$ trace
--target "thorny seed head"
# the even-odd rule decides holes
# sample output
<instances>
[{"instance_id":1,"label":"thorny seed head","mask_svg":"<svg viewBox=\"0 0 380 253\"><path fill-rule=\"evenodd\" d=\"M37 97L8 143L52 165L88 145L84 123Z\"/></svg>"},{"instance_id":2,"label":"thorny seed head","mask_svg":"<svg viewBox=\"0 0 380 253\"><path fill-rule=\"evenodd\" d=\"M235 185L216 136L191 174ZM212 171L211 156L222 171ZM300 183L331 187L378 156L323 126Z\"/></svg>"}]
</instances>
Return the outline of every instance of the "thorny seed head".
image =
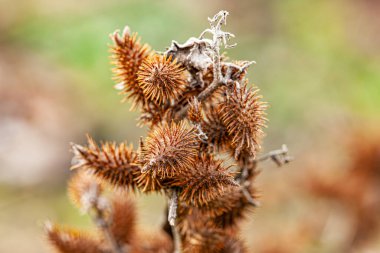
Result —
<instances>
[{"instance_id":1,"label":"thorny seed head","mask_svg":"<svg viewBox=\"0 0 380 253\"><path fill-rule=\"evenodd\" d=\"M143 166L142 172L144 173L151 172L153 177L159 176L160 178L171 177L178 173L182 173L194 164L194 162L197 152L198 143L194 128L189 128L182 122L178 124L173 122L171 123L165 123L153 129L148 136L144 145L144 147L141 153L142 157L141 162Z\"/></svg>"},{"instance_id":2,"label":"thorny seed head","mask_svg":"<svg viewBox=\"0 0 380 253\"><path fill-rule=\"evenodd\" d=\"M224 229L234 227L236 228L239 223L250 211L254 210L254 206L250 200L256 200L258 198L257 193L253 186L241 186L240 188L231 189L225 192L219 202L214 202L210 203L208 212L206 209L202 210L204 212L210 213L216 226ZM245 194L243 188L245 187ZM249 196L244 195L248 194Z\"/></svg>"},{"instance_id":3,"label":"thorny seed head","mask_svg":"<svg viewBox=\"0 0 380 253\"><path fill-rule=\"evenodd\" d=\"M88 147L75 144L72 145L72 150L74 154L72 169L83 169L92 171L97 177L102 179L114 186L128 187L134 189L136 185L134 178L140 174L140 169L137 165L138 159L137 153L133 150L132 146L127 146L125 142L119 144L106 142L98 146L94 140L89 136L87 136L88 140Z\"/></svg>"},{"instance_id":4,"label":"thorny seed head","mask_svg":"<svg viewBox=\"0 0 380 253\"><path fill-rule=\"evenodd\" d=\"M200 214L197 209L192 208L180 201L179 204L177 213L178 217L177 219L178 225L178 230L182 237L185 245L185 249L191 246L200 246L208 243L212 240L219 238L223 233L223 231L214 226L211 220L207 217Z\"/></svg>"},{"instance_id":5,"label":"thorny seed head","mask_svg":"<svg viewBox=\"0 0 380 253\"><path fill-rule=\"evenodd\" d=\"M120 36L119 31L116 31L110 36L114 43L111 47L111 62L114 66L113 72L115 76L114 78L118 83L115 87L116 89L121 91L121 94L125 95L129 98L133 99L135 105L145 103L145 96L142 89L139 85L137 79L137 73L143 61L149 57L150 53L150 49L148 45L141 45L136 33L131 35L129 27L125 27L123 32Z\"/></svg>"},{"instance_id":6,"label":"thorny seed head","mask_svg":"<svg viewBox=\"0 0 380 253\"><path fill-rule=\"evenodd\" d=\"M261 97L258 93L258 89L247 88L247 81L244 86L240 87L236 82L234 86L232 93L228 95L225 103L220 104L220 109L222 113L222 119L226 126L230 137L231 137L231 145L233 149L235 158L237 159L241 152L245 152L254 157L256 155L256 151L260 148L260 138L263 134L262 128L266 126L265 110L267 107L266 103L260 101Z\"/></svg>"},{"instance_id":7,"label":"thorny seed head","mask_svg":"<svg viewBox=\"0 0 380 253\"><path fill-rule=\"evenodd\" d=\"M223 55L221 57L221 73L224 79L232 81L230 82L236 81L241 82L245 77L246 76L248 67L255 63L254 61L237 61L229 62L227 57ZM205 71L203 75L203 79L206 85L207 85L211 84L214 78L213 70L212 66L209 66ZM223 90L226 87L222 87Z\"/></svg>"},{"instance_id":8,"label":"thorny seed head","mask_svg":"<svg viewBox=\"0 0 380 253\"><path fill-rule=\"evenodd\" d=\"M120 245L126 245L131 244L136 237L136 215L137 217L135 204L131 198L131 197L126 194L120 194L114 197L112 201L112 214L110 230L116 241Z\"/></svg>"},{"instance_id":9,"label":"thorny seed head","mask_svg":"<svg viewBox=\"0 0 380 253\"><path fill-rule=\"evenodd\" d=\"M196 129L197 131L197 135L201 142L206 143L208 138L206 134L204 133L202 129L201 124L203 120L202 109L201 105L197 99L195 98L193 98L191 102L190 100L189 107L187 117L192 123Z\"/></svg>"},{"instance_id":10,"label":"thorny seed head","mask_svg":"<svg viewBox=\"0 0 380 253\"><path fill-rule=\"evenodd\" d=\"M156 174L152 171L147 171L145 172L140 174L136 179L139 189L141 189L141 191L147 193L145 192L159 191L163 189L163 183L161 182L162 180L156 176Z\"/></svg>"},{"instance_id":11,"label":"thorny seed head","mask_svg":"<svg viewBox=\"0 0 380 253\"><path fill-rule=\"evenodd\" d=\"M243 190L243 186L238 186L236 187L226 187L222 192L220 196L215 199L211 200L205 205L194 207L192 207L191 212L195 212L199 216L203 217L207 217L212 220L213 224L217 227L226 228L235 227L240 220L245 217L246 213L254 208L254 207L250 201L252 199L256 200L257 198L255 189L251 186L247 186L245 189L247 194L249 194L249 201Z\"/></svg>"},{"instance_id":12,"label":"thorny seed head","mask_svg":"<svg viewBox=\"0 0 380 253\"><path fill-rule=\"evenodd\" d=\"M144 95L147 99L151 100L158 104L164 104L169 102L172 100L177 100L179 96L183 93L185 89L186 79L184 72L184 68L179 65L176 60L173 60L171 56L167 57L168 56L155 55L144 60L141 65L138 73L137 74L137 79L141 88L142 88Z\"/></svg>"},{"instance_id":13,"label":"thorny seed head","mask_svg":"<svg viewBox=\"0 0 380 253\"><path fill-rule=\"evenodd\" d=\"M183 201L189 205L198 207L203 206L207 206L209 202L222 196L223 192L230 188L238 187L238 184L235 182L232 174L228 172L228 168L226 168L222 165L222 161L215 160L212 156L206 155L202 155L195 161L195 166L181 177L179 182L173 185L182 186L182 190L180 194L180 200Z\"/></svg>"},{"instance_id":14,"label":"thorny seed head","mask_svg":"<svg viewBox=\"0 0 380 253\"><path fill-rule=\"evenodd\" d=\"M131 250L128 250L127 253L129 252L144 253L170 253L174 252L173 241L171 237L169 235L162 231L158 231L154 233L143 231L145 232L140 232L138 238L133 242L131 246Z\"/></svg>"},{"instance_id":15,"label":"thorny seed head","mask_svg":"<svg viewBox=\"0 0 380 253\"><path fill-rule=\"evenodd\" d=\"M184 252L216 252L220 253L224 252L229 253L246 252L244 244L235 237L236 235L230 230L226 230L216 226L206 215L202 215L195 209L183 208L183 205L180 205L179 216L179 221L178 228L182 238Z\"/></svg>"},{"instance_id":16,"label":"thorny seed head","mask_svg":"<svg viewBox=\"0 0 380 253\"><path fill-rule=\"evenodd\" d=\"M197 99L195 98L191 100L188 111L188 115L187 116L188 118L191 122L199 124L201 122L202 122L203 117L202 114L202 109L201 105Z\"/></svg>"},{"instance_id":17,"label":"thorny seed head","mask_svg":"<svg viewBox=\"0 0 380 253\"><path fill-rule=\"evenodd\" d=\"M100 241L94 238L87 233L70 228L63 228L58 226L58 225L48 222L45 224L45 228L47 236L50 242L58 252L65 253L73 253L77 252L86 253L101 253L105 251L101 246Z\"/></svg>"},{"instance_id":18,"label":"thorny seed head","mask_svg":"<svg viewBox=\"0 0 380 253\"><path fill-rule=\"evenodd\" d=\"M244 253L248 252L243 242L239 239L232 233L228 233L220 229L207 229L203 227L198 229L198 233L194 234L192 238L184 242L186 249L183 253L196 253L194 252L200 253L204 252L223 253Z\"/></svg>"},{"instance_id":19,"label":"thorny seed head","mask_svg":"<svg viewBox=\"0 0 380 253\"><path fill-rule=\"evenodd\" d=\"M202 143L201 150L206 150L214 152L215 151L223 151L227 147L229 142L229 138L227 128L225 124L222 119L222 114L219 107L210 106L204 107L205 113L204 112L205 117L201 124L201 127L205 133L207 137L207 143Z\"/></svg>"}]
</instances>

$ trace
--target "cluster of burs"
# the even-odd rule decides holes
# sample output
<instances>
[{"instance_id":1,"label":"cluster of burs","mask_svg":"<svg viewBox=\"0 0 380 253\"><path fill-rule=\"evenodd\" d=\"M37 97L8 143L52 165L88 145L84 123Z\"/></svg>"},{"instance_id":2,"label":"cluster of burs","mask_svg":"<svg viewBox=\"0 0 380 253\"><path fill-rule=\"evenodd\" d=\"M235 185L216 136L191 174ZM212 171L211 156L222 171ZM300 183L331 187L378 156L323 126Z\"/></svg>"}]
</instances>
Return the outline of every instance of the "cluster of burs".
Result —
<instances>
[{"instance_id":1,"label":"cluster of burs","mask_svg":"<svg viewBox=\"0 0 380 253\"><path fill-rule=\"evenodd\" d=\"M249 86L246 74L248 67L254 63L249 61L232 61L220 50L236 46L227 44L234 35L222 30L229 12L221 11L209 19L210 27L198 37L192 37L182 44L174 41L165 52L157 52L140 43L139 38L127 27L121 32L112 33L111 57L116 81L115 87L125 99L133 102L133 107L141 111L138 123L148 128L147 137L140 139L139 147L135 149L125 143L106 142L98 144L89 136L87 146L72 144L74 174L69 183L69 194L74 203L84 212L92 217L97 227L94 231L85 232L59 226L49 222L46 226L48 236L52 244L59 252L82 253L113 252L117 253L156 252L247 252L239 233L241 220L246 216L247 212L258 205L254 184L257 173L257 155L266 121L265 115L266 103L262 102L257 88ZM136 193L148 194L156 191L167 197L166 220L155 233L148 233L137 227L134 200ZM269 157L280 164L287 161L285 148Z\"/></svg>"}]
</instances>

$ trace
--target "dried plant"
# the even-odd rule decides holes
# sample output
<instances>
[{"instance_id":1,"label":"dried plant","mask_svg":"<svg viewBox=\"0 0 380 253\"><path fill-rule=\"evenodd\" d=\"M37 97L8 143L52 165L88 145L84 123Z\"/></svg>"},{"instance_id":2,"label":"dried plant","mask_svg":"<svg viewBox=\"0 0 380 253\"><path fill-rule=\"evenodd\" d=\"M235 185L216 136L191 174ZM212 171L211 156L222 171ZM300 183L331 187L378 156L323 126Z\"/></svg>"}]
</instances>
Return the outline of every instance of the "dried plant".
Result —
<instances>
[{"instance_id":1,"label":"dried plant","mask_svg":"<svg viewBox=\"0 0 380 253\"><path fill-rule=\"evenodd\" d=\"M88 136L88 146L72 145L74 156L72 169L77 172L70 181L69 190L72 201L85 212L91 215L101 232L97 239L74 232L67 232L54 226L47 226L48 235L53 245L61 252L88 252L87 248L94 252L247 252L243 242L239 237L239 224L249 210L258 206L257 196L254 185L254 180L258 173L257 164L261 161L270 158L279 165L289 161L286 147L257 158L266 121L265 115L266 103L261 101L258 88L249 88L249 82L246 76L247 68L254 62L242 61L229 61L225 54L221 54L221 48L235 47L227 42L235 35L222 30L228 15L228 11L221 11L209 20L210 26L198 38L192 37L182 44L174 41L164 53L152 52L148 46L140 44L136 34L131 34L127 26L121 34L117 31L111 35L113 42L111 49L115 75L118 83L115 87L141 110L140 124L149 126L149 131L146 138L141 138L138 151L123 143L119 144L106 142L99 145ZM168 199L167 220L154 238L142 235L136 227L136 213L133 202L128 196L116 197L111 201L103 196L107 185L129 190L126 195L132 195L134 191L163 193ZM226 166L226 160L234 162L232 166ZM205 38L208 33L212 38Z\"/></svg>"}]
</instances>

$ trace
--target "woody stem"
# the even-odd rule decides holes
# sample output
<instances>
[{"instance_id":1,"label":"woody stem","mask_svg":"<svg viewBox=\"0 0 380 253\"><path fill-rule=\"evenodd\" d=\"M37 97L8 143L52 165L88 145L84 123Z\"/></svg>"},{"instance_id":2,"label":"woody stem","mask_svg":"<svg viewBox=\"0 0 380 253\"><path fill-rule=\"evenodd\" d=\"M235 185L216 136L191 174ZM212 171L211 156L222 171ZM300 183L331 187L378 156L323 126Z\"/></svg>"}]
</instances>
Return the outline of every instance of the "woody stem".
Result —
<instances>
[{"instance_id":1,"label":"woody stem","mask_svg":"<svg viewBox=\"0 0 380 253\"><path fill-rule=\"evenodd\" d=\"M174 189L171 196L169 200L169 204L168 221L171 227L172 232L173 236L174 249L174 253L181 253L181 241L180 236L178 232L178 230L176 226L177 213L178 201L178 192Z\"/></svg>"}]
</instances>

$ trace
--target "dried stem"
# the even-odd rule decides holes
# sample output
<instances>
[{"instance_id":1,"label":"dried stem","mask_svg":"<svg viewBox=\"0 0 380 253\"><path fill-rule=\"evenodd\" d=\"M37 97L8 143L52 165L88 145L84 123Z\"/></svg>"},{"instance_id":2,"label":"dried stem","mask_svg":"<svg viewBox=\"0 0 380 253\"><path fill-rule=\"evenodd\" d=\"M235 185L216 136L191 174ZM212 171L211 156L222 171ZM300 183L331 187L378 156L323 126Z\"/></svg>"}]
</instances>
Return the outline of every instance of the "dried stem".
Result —
<instances>
[{"instance_id":1,"label":"dried stem","mask_svg":"<svg viewBox=\"0 0 380 253\"><path fill-rule=\"evenodd\" d=\"M197 131L197 135L200 140L204 143L207 143L207 139L208 139L207 135L203 132L201 125L202 124L196 123L194 124L193 122L193 124Z\"/></svg>"},{"instance_id":2,"label":"dried stem","mask_svg":"<svg viewBox=\"0 0 380 253\"><path fill-rule=\"evenodd\" d=\"M288 149L286 145L284 143L281 148L281 149L271 151L256 159L257 162L260 162L270 159L280 167L283 165L288 163L294 159L288 155Z\"/></svg>"},{"instance_id":3,"label":"dried stem","mask_svg":"<svg viewBox=\"0 0 380 253\"><path fill-rule=\"evenodd\" d=\"M203 32L200 37L202 39L205 33L207 32L211 33L213 37L212 42L211 52L213 57L213 80L211 84L203 91L197 97L198 101L203 101L208 97L219 87L228 83L228 79L223 77L220 59L220 44L223 43L226 48L231 48L236 45L228 45L227 42L230 37L234 37L234 35L230 33L222 31L221 28L222 24L226 25L226 21L229 14L227 11L221 11L215 15L212 19L209 18L211 29L208 29Z\"/></svg>"},{"instance_id":4,"label":"dried stem","mask_svg":"<svg viewBox=\"0 0 380 253\"><path fill-rule=\"evenodd\" d=\"M252 198L251 194L249 193L248 188L250 186L251 182L248 181L249 173L249 159L244 159L244 164L242 168L241 167L241 172L238 178L237 179L241 186L241 190L244 196L249 203L254 207L258 207L260 206L260 202ZM254 162L255 164L253 168L257 167L256 166L255 160Z\"/></svg>"},{"instance_id":5,"label":"dried stem","mask_svg":"<svg viewBox=\"0 0 380 253\"><path fill-rule=\"evenodd\" d=\"M274 162L280 167L285 164L289 163L293 158L289 156L288 155L288 149L287 147L284 143L281 148L281 149L274 150L267 153L258 158L253 161L256 164L263 161L270 159ZM247 179L249 174L248 169L249 171L249 159L244 159L242 168L239 176L237 179L239 182L242 188L242 192L246 199L252 206L256 207L260 206L260 203L252 198L248 190L247 189L247 185L248 187L250 182L247 181Z\"/></svg>"},{"instance_id":6,"label":"dried stem","mask_svg":"<svg viewBox=\"0 0 380 253\"><path fill-rule=\"evenodd\" d=\"M181 253L181 240L180 235L176 226L171 226L173 236L174 250L173 252L176 253Z\"/></svg>"},{"instance_id":7,"label":"dried stem","mask_svg":"<svg viewBox=\"0 0 380 253\"><path fill-rule=\"evenodd\" d=\"M243 186L242 188L242 192L247 201L254 207L258 207L260 206L260 202L252 198L250 193L248 192L247 188Z\"/></svg>"},{"instance_id":8,"label":"dried stem","mask_svg":"<svg viewBox=\"0 0 380 253\"><path fill-rule=\"evenodd\" d=\"M176 190L173 190L172 193L171 197L169 200L168 223L170 224L173 236L174 249L174 253L180 253L181 251L181 241L179 233L176 226L177 211L178 203L178 194Z\"/></svg>"},{"instance_id":9,"label":"dried stem","mask_svg":"<svg viewBox=\"0 0 380 253\"><path fill-rule=\"evenodd\" d=\"M175 226L175 221L177 216L178 198L177 192L174 189L172 192L172 195L169 201L169 208L168 219L169 223L171 226Z\"/></svg>"},{"instance_id":10,"label":"dried stem","mask_svg":"<svg viewBox=\"0 0 380 253\"><path fill-rule=\"evenodd\" d=\"M206 99L211 95L221 86L227 84L230 78L230 74L226 75L226 77L223 77L221 64L220 57L220 46L222 42L226 48L231 48L236 45L228 45L227 42L230 38L235 36L231 33L222 31L221 28L222 24L226 25L226 20L229 13L226 11L219 11L212 19L208 19L210 23L211 29L207 29L201 34L199 38L203 41L205 33L209 33L213 35L211 46L208 50L212 56L213 72L213 80L211 84L197 96L198 101L202 102ZM188 109L188 104L181 109L178 115L179 115L179 119L183 119L185 116ZM250 65L248 63L247 67Z\"/></svg>"}]
</instances>

